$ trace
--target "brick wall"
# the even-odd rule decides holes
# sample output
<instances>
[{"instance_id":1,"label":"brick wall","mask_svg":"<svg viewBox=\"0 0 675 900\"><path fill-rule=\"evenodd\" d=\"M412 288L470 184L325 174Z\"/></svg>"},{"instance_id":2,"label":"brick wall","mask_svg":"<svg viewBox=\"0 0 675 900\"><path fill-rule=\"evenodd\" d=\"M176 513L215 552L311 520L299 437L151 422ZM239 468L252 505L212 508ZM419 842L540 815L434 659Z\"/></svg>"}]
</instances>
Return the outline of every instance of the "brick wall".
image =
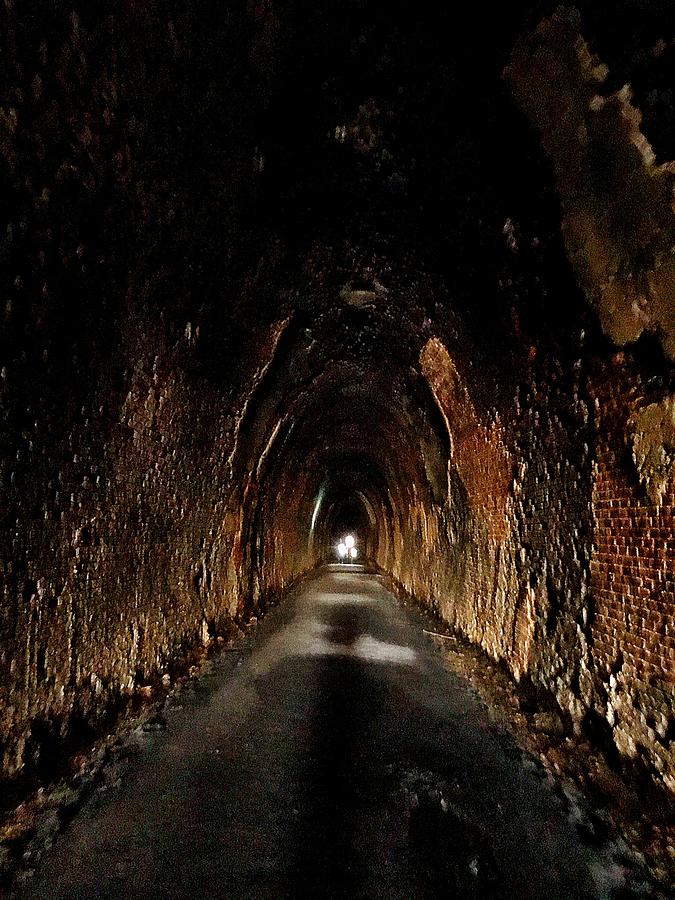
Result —
<instances>
[{"instance_id":1,"label":"brick wall","mask_svg":"<svg viewBox=\"0 0 675 900\"><path fill-rule=\"evenodd\" d=\"M596 372L590 387L595 400L598 432L593 483L594 548L591 563L591 586L595 609L591 632L594 660L602 685L601 710L614 729L618 747L630 757L642 756L655 761L671 788L675 789L675 755L671 738L675 721L675 482L669 477L659 504L654 503L641 480L631 452L635 414L656 399L636 366L622 354Z\"/></svg>"}]
</instances>

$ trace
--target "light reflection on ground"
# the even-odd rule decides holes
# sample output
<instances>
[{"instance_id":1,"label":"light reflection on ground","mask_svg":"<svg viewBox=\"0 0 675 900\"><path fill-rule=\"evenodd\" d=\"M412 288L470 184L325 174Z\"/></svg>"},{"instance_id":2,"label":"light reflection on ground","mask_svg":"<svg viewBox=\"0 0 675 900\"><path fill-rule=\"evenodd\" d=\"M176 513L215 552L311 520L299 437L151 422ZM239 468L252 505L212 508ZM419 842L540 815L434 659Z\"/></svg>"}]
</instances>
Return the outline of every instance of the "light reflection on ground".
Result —
<instances>
[{"instance_id":1,"label":"light reflection on ground","mask_svg":"<svg viewBox=\"0 0 675 900\"><path fill-rule=\"evenodd\" d=\"M335 593L329 593L323 592L315 595L316 603L328 605L342 605L346 606L351 605L374 604L381 601L370 595L354 593L355 594Z\"/></svg>"},{"instance_id":2,"label":"light reflection on ground","mask_svg":"<svg viewBox=\"0 0 675 900\"><path fill-rule=\"evenodd\" d=\"M281 640L275 642L274 650L277 663L283 657L301 656L334 657L352 658L365 662L384 663L400 665L415 665L416 653L412 648L382 641L368 634L349 635L315 619L297 619L281 634Z\"/></svg>"},{"instance_id":3,"label":"light reflection on ground","mask_svg":"<svg viewBox=\"0 0 675 900\"><path fill-rule=\"evenodd\" d=\"M306 590L293 618L285 628L271 639L258 655L255 667L256 676L265 673L285 659L298 657L335 658L355 660L366 663L414 667L417 661L416 651L410 647L379 639L368 632L366 610L383 602L383 588L375 581L364 581L369 590L354 591L354 575L344 569L358 570L364 567L336 565L329 567L331 575L323 580L323 590ZM343 581L347 581L352 591L341 590Z\"/></svg>"}]
</instances>

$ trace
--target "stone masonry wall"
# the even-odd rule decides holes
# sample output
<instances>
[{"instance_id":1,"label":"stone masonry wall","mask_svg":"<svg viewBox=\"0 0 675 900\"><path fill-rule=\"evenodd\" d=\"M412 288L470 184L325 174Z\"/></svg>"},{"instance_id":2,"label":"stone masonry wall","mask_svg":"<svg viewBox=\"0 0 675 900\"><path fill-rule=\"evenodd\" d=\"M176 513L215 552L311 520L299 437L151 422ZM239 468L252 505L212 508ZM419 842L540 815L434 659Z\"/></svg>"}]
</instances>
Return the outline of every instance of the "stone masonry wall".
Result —
<instances>
[{"instance_id":1,"label":"stone masonry wall","mask_svg":"<svg viewBox=\"0 0 675 900\"><path fill-rule=\"evenodd\" d=\"M256 292L255 313L247 323L247 266L257 267L257 246L244 219L256 184L251 120L257 81L252 55L253 27L249 11L216 4L136 3L116 0L100 4L29 2L0 8L0 576L0 795L10 797L5 779L48 777L67 751L113 718L118 709L191 647L229 630L232 620L248 612L242 580L242 507L227 464L238 439L237 419L273 348L268 339L273 316Z\"/></svg>"},{"instance_id":2,"label":"stone masonry wall","mask_svg":"<svg viewBox=\"0 0 675 900\"><path fill-rule=\"evenodd\" d=\"M192 371L189 363L194 333L170 346L159 328L132 320L124 343L131 357L113 380L108 375L71 418L68 428L49 429L51 413L36 412L34 426L25 430L14 459L4 459L0 467L2 509L8 526L0 546L3 575L0 603L0 724L3 777L48 777L75 747L163 676L174 677L175 665L193 648L230 635L255 607L267 603L275 573L263 574L254 597L250 589L250 558L244 551L252 500L241 497L241 484L233 481L230 462L243 435L237 425L247 396L228 395ZM254 394L274 351L278 329L263 333L242 373L248 390ZM8 369L2 396L5 417L11 408L12 370ZM293 578L289 560L282 575Z\"/></svg>"},{"instance_id":3,"label":"stone masonry wall","mask_svg":"<svg viewBox=\"0 0 675 900\"><path fill-rule=\"evenodd\" d=\"M13 776L23 767L47 769L54 750L69 743L73 723L85 732L153 677L161 674L180 650L226 627L229 613L221 597L232 598L236 574L227 570L227 535L223 528L227 484L221 451L213 452L229 439L226 416L221 415L205 430L203 413L218 400L202 389L199 393L166 353L139 357L114 394L100 388L74 414L62 436L50 434L50 416L38 407L14 460L2 461L3 510L8 527L3 536L2 638L0 645L3 774ZM14 372L8 369L3 400L11 392ZM231 612L236 613L236 593Z\"/></svg>"},{"instance_id":4,"label":"stone masonry wall","mask_svg":"<svg viewBox=\"0 0 675 900\"><path fill-rule=\"evenodd\" d=\"M639 760L666 786L673 789L673 750L675 662L673 644L673 484L672 445L664 436L673 405L662 389L629 354L614 363L602 353L567 371L553 362L531 365L509 406L493 410L492 421L479 421L465 381L442 344L436 339L422 353L422 365L444 414L452 439L447 506L412 506L403 525L393 573L406 590L428 603L446 622L509 666L516 678L526 677L551 692L575 729L594 726L598 716L606 722L615 745L624 756ZM495 458L510 460L508 489ZM497 520L494 509L500 496L502 513Z\"/></svg>"}]
</instances>

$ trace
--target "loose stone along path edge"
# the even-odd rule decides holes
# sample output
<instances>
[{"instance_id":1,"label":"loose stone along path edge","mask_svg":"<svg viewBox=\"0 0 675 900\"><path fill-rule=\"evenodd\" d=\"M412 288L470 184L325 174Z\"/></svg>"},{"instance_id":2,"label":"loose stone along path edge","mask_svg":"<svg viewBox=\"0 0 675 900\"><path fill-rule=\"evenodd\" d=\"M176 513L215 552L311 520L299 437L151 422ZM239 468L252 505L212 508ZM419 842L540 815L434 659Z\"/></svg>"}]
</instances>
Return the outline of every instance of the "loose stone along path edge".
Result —
<instances>
[{"instance_id":1,"label":"loose stone along path edge","mask_svg":"<svg viewBox=\"0 0 675 900\"><path fill-rule=\"evenodd\" d=\"M26 796L18 806L0 819L0 897L7 896L10 886L29 882L40 859L91 796L117 789L137 756L148 742L148 735L165 730L166 722L165 712L180 702L183 692L199 691L199 684L209 678L216 662L229 663L233 669L249 649L249 644L256 634L259 617L253 616L242 631L235 633L233 629L226 638L219 636L179 661L179 668L186 671L169 684L160 682L140 688L138 694L140 708L133 712L125 711L113 730L99 739L68 762L74 774L43 786Z\"/></svg>"},{"instance_id":2,"label":"loose stone along path edge","mask_svg":"<svg viewBox=\"0 0 675 900\"><path fill-rule=\"evenodd\" d=\"M448 629L387 577L382 578L404 605L412 607L426 624L425 630L450 670L469 682L485 704L496 726L503 728L517 743L524 752L537 760L573 808L583 794L586 807L592 809L596 824L593 828L626 843L630 857L646 865L652 878L668 893L675 890L675 799L653 784L649 776L631 769L622 760L610 762L602 747L589 741L584 734L575 735L561 720L560 711L551 695L544 690L535 690L529 682L518 684L503 664L494 661L480 648Z\"/></svg>"}]
</instances>

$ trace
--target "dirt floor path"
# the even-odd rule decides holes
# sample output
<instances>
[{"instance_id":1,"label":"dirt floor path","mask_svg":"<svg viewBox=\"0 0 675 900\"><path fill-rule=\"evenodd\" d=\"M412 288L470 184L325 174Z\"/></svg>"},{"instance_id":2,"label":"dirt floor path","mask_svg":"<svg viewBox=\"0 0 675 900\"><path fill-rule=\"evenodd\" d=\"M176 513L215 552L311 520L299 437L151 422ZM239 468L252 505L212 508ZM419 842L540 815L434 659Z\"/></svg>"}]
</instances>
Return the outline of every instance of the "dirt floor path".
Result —
<instances>
[{"instance_id":1,"label":"dirt floor path","mask_svg":"<svg viewBox=\"0 0 675 900\"><path fill-rule=\"evenodd\" d=\"M113 788L91 799L55 843L22 896L45 898L407 898L625 898L625 870L614 862L611 846L586 846L578 822L584 810L572 813L550 777L493 724L487 709L467 683L447 670L416 612L403 607L376 577L356 567L329 567L302 585L242 643L217 657L208 676L198 679L167 708L164 730L146 734L129 771Z\"/></svg>"}]
</instances>

